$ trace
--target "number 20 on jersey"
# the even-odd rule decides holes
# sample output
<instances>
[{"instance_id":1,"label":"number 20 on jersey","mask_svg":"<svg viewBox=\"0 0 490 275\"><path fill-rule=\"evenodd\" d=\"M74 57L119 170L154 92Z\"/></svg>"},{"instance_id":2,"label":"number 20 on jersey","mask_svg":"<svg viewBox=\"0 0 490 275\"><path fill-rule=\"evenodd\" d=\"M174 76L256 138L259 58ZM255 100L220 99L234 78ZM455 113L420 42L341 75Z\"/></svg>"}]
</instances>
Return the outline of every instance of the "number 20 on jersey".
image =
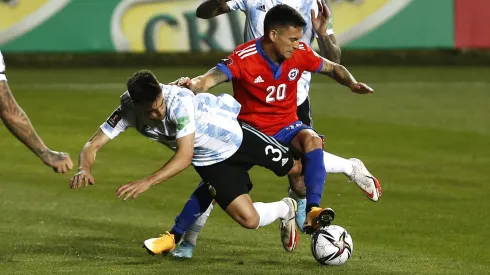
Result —
<instances>
[{"instance_id":1,"label":"number 20 on jersey","mask_svg":"<svg viewBox=\"0 0 490 275\"><path fill-rule=\"evenodd\" d=\"M271 103L277 101L281 101L285 99L286 97L286 84L283 83L283 84L278 85L277 87L273 86L269 86L266 91L267 91L266 101L267 103Z\"/></svg>"}]
</instances>

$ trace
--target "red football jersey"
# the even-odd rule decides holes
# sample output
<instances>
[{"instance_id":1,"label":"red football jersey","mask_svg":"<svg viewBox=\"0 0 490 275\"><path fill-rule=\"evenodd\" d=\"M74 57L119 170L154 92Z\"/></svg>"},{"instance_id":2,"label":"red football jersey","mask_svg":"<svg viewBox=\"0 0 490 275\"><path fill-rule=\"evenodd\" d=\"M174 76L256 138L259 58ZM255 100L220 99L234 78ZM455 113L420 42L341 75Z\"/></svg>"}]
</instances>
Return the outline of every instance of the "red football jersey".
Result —
<instances>
[{"instance_id":1,"label":"red football jersey","mask_svg":"<svg viewBox=\"0 0 490 275\"><path fill-rule=\"evenodd\" d=\"M217 67L228 75L228 80L232 80L234 96L242 107L238 118L255 127L264 133L271 136L298 120L297 113L297 83L304 71L316 72L321 70L323 65L323 59L317 56L309 46L301 41L298 49L294 51L291 58L283 61L280 65L276 65L264 52L261 45L261 39L259 38L238 46L233 53L219 63Z\"/></svg>"}]
</instances>

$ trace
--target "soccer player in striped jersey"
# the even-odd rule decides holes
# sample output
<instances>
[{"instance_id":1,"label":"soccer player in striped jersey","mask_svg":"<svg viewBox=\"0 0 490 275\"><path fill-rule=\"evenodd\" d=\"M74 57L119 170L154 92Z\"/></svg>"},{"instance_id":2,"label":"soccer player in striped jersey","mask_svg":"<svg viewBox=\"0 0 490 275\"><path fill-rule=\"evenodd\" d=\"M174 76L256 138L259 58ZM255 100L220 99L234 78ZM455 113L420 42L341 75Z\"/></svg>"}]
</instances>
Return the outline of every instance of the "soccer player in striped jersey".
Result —
<instances>
[{"instance_id":1,"label":"soccer player in striped jersey","mask_svg":"<svg viewBox=\"0 0 490 275\"><path fill-rule=\"evenodd\" d=\"M3 122L12 134L14 135L23 143L47 165L53 168L54 171L58 173L64 173L72 169L73 164L69 154L50 150L43 142L39 136L38 136L27 115L17 103L11 91L7 82L7 78L5 73L6 67L1 51L0 53L0 116Z\"/></svg>"},{"instance_id":2,"label":"soccer player in striped jersey","mask_svg":"<svg viewBox=\"0 0 490 275\"><path fill-rule=\"evenodd\" d=\"M302 166L295 154L286 146L237 119L241 106L232 96L225 94L217 96L205 93L197 95L187 89L172 85L160 84L154 75L148 71L141 71L134 74L127 82L127 90L121 97L121 103L84 146L80 154L78 172L71 178L70 185L73 189L95 183L91 170L97 152L106 144L130 127L135 128L142 135L166 146L175 152L174 156L157 171L143 179L128 183L117 190L118 198L133 199L154 185L165 181L179 173L192 164L204 182L194 191L200 195L199 207L203 213L214 199L232 218L245 228L252 229L268 225L277 219L281 219L281 242L295 245L298 234L295 224L296 200L289 198L270 203L253 202L248 194L251 183L248 171L255 164L273 171L276 175L301 174ZM162 246L172 249L175 244L173 238L174 234L167 233L167 239L157 238L146 240L144 244L150 253L157 254L162 253Z\"/></svg>"}]
</instances>

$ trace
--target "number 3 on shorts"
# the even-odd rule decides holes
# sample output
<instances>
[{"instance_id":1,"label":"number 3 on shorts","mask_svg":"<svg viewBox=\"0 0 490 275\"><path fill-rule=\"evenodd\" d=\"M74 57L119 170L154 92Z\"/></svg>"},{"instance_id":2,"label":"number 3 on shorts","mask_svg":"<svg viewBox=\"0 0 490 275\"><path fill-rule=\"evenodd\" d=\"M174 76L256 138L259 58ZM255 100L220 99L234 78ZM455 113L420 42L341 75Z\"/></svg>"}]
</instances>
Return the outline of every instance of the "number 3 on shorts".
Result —
<instances>
[{"instance_id":1,"label":"number 3 on shorts","mask_svg":"<svg viewBox=\"0 0 490 275\"><path fill-rule=\"evenodd\" d=\"M271 145L269 145L265 147L265 154L268 155L269 155L270 152L273 156L272 160L275 162L277 162L282 159L282 154L280 150L276 148L275 148ZM274 155L277 155L275 158Z\"/></svg>"}]
</instances>

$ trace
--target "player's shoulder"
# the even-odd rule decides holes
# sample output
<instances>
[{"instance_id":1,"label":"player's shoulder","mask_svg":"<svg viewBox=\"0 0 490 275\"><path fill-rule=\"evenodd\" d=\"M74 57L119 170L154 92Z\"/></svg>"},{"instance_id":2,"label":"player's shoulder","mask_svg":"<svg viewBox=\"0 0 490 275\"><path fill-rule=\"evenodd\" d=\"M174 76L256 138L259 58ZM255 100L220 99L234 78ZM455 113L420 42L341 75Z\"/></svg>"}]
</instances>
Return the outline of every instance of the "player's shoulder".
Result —
<instances>
[{"instance_id":1,"label":"player's shoulder","mask_svg":"<svg viewBox=\"0 0 490 275\"><path fill-rule=\"evenodd\" d=\"M168 98L174 100L176 100L191 99L195 97L194 93L190 90L186 88L177 86L178 85L172 85L164 84L160 83L160 87L161 87L164 98Z\"/></svg>"},{"instance_id":2,"label":"player's shoulder","mask_svg":"<svg viewBox=\"0 0 490 275\"><path fill-rule=\"evenodd\" d=\"M160 84L162 91L164 100L168 110L171 112L169 113L177 114L185 109L193 109L194 104L195 94L191 91L189 89L173 85ZM191 110L186 110L189 111Z\"/></svg>"},{"instance_id":3,"label":"player's shoulder","mask_svg":"<svg viewBox=\"0 0 490 275\"><path fill-rule=\"evenodd\" d=\"M257 44L257 40L261 38L257 38L246 43L239 45L235 50L232 55L233 56L233 60L237 62L246 62L252 60L254 59L252 58L258 54Z\"/></svg>"},{"instance_id":4,"label":"player's shoulder","mask_svg":"<svg viewBox=\"0 0 490 275\"><path fill-rule=\"evenodd\" d=\"M303 42L299 42L299 44L298 49L302 51L311 51L311 48L307 43Z\"/></svg>"},{"instance_id":5,"label":"player's shoulder","mask_svg":"<svg viewBox=\"0 0 490 275\"><path fill-rule=\"evenodd\" d=\"M235 48L234 53L238 53L242 52L246 50L252 49L256 49L256 46L258 38L244 43L240 45Z\"/></svg>"},{"instance_id":6,"label":"player's shoulder","mask_svg":"<svg viewBox=\"0 0 490 275\"><path fill-rule=\"evenodd\" d=\"M239 2L243 4L247 9L251 9L249 8L256 6L264 1L260 0L234 0L231 2Z\"/></svg>"},{"instance_id":7,"label":"player's shoulder","mask_svg":"<svg viewBox=\"0 0 490 275\"><path fill-rule=\"evenodd\" d=\"M312 50L313 49L306 44L307 43L301 42L300 41L298 49L296 49L293 53L291 60L294 62L301 62L306 59L307 60L311 60L310 58L312 55L319 56Z\"/></svg>"},{"instance_id":8,"label":"player's shoulder","mask_svg":"<svg viewBox=\"0 0 490 275\"><path fill-rule=\"evenodd\" d=\"M311 47L306 43L304 42L300 42L298 48L298 49L293 52L293 57L296 56L301 56L308 55L312 53L313 53L313 51Z\"/></svg>"},{"instance_id":9,"label":"player's shoulder","mask_svg":"<svg viewBox=\"0 0 490 275\"><path fill-rule=\"evenodd\" d=\"M131 95L130 97L129 91L125 91L120 97L120 100L121 106L128 106L128 107L133 105L132 102Z\"/></svg>"}]
</instances>

